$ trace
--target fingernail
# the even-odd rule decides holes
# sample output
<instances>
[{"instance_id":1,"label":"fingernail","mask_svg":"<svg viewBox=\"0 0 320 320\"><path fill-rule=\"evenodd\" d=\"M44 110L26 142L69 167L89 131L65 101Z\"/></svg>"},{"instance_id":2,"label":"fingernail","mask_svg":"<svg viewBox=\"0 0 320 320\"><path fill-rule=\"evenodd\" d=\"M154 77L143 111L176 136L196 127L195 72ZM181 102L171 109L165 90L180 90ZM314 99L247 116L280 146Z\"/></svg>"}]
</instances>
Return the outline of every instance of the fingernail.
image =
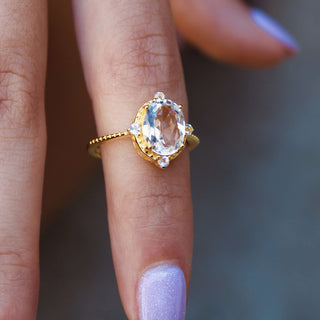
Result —
<instances>
[{"instance_id":1,"label":"fingernail","mask_svg":"<svg viewBox=\"0 0 320 320\"><path fill-rule=\"evenodd\" d=\"M286 46L290 49L296 52L299 51L299 46L297 42L289 32L285 30L282 26L271 17L267 14L261 10L256 8L252 8L250 9L251 13L251 16L254 22L261 28L275 38Z\"/></svg>"},{"instance_id":2,"label":"fingernail","mask_svg":"<svg viewBox=\"0 0 320 320\"><path fill-rule=\"evenodd\" d=\"M181 269L174 265L170 265L166 264L155 267L146 271L142 277L139 284L139 304L140 320L185 320L186 298L186 284L184 275Z\"/></svg>"}]
</instances>

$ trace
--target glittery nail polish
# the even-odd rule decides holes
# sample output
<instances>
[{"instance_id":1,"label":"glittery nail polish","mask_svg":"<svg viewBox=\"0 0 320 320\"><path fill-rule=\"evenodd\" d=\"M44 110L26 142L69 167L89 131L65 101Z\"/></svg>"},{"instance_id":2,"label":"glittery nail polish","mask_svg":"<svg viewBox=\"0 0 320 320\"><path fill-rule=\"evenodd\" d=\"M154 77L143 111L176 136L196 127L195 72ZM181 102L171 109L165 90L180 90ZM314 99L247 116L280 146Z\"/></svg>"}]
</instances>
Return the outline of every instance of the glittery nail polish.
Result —
<instances>
[{"instance_id":1,"label":"glittery nail polish","mask_svg":"<svg viewBox=\"0 0 320 320\"><path fill-rule=\"evenodd\" d=\"M140 320L185 320L186 298L186 284L184 275L181 269L174 265L165 264L154 267L146 271L143 275L140 281L139 286L138 300L139 306Z\"/></svg>"}]
</instances>

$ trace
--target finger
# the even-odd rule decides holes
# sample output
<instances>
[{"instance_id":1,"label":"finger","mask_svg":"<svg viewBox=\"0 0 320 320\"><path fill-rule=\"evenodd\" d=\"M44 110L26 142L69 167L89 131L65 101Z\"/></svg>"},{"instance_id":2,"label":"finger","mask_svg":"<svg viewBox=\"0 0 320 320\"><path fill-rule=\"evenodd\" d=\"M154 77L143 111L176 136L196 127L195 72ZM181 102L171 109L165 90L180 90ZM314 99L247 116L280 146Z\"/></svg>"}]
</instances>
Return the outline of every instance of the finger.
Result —
<instances>
[{"instance_id":1,"label":"finger","mask_svg":"<svg viewBox=\"0 0 320 320\"><path fill-rule=\"evenodd\" d=\"M190 191L188 154L186 150L166 169L162 170L138 156L129 138L101 145L107 193L109 223L114 262L121 297L129 319L183 319L186 301L186 286L190 279L192 248L192 207ZM74 6L77 34L87 83L93 103L98 132L99 135L126 130L132 122L138 109L144 102L153 98L155 92L159 90L164 91L168 97L184 105L184 113L187 114L187 102L182 70L173 22L168 1L132 0L121 1L75 0Z\"/></svg>"},{"instance_id":2,"label":"finger","mask_svg":"<svg viewBox=\"0 0 320 320\"><path fill-rule=\"evenodd\" d=\"M1 0L0 5L0 147L0 319L21 320L35 319L37 305L38 285L38 260L39 230L46 138L44 115L44 92L46 49L46 9L45 2L41 0Z\"/></svg>"},{"instance_id":3,"label":"finger","mask_svg":"<svg viewBox=\"0 0 320 320\"><path fill-rule=\"evenodd\" d=\"M277 63L297 53L298 51L298 44L288 32L265 13L260 10L253 8L250 9L242 0L228 0L224 1L214 0L171 0L172 9L174 14L176 25L183 36L189 41L194 44L207 54L219 60L226 62L244 66L257 67L269 66Z\"/></svg>"}]
</instances>

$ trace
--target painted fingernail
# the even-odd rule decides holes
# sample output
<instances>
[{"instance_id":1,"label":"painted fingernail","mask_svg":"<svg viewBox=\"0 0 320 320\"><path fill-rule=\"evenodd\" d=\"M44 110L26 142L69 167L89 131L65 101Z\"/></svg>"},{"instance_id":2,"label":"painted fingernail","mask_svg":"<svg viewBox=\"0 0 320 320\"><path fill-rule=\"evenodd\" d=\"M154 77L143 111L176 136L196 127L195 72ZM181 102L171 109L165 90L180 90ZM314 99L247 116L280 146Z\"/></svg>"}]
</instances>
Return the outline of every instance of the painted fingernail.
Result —
<instances>
[{"instance_id":1,"label":"painted fingernail","mask_svg":"<svg viewBox=\"0 0 320 320\"><path fill-rule=\"evenodd\" d=\"M282 26L271 17L267 14L261 10L256 8L252 8L250 10L251 12L251 16L254 22L261 28L266 32L275 38L289 48L295 52L299 51L299 46L297 42L289 32L285 30Z\"/></svg>"},{"instance_id":2,"label":"painted fingernail","mask_svg":"<svg viewBox=\"0 0 320 320\"><path fill-rule=\"evenodd\" d=\"M146 271L142 277L139 284L139 297L138 295L139 304L140 320L185 320L186 298L186 284L184 275L181 269L174 265L170 265L166 264L155 267Z\"/></svg>"}]
</instances>

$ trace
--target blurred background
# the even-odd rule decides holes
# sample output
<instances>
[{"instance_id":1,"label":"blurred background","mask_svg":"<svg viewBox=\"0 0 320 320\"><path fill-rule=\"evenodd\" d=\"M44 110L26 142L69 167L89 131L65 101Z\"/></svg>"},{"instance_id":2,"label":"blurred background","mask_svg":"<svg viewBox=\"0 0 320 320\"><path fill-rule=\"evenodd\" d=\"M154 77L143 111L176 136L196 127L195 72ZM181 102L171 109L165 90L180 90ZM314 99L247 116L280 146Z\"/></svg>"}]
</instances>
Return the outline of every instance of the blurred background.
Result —
<instances>
[{"instance_id":1,"label":"blurred background","mask_svg":"<svg viewBox=\"0 0 320 320\"><path fill-rule=\"evenodd\" d=\"M260 71L246 70L221 64L210 60L186 45L182 54L189 97L191 121L201 139L201 145L192 155L192 180L195 220L195 239L193 269L187 319L230 320L304 320L320 318L320 271L320 218L319 214L320 202L320 75L319 52L320 48L319 1L259 1L263 9L273 16L291 31L299 41L302 50L299 56L273 69ZM87 155L85 147L88 139L96 135L90 100L86 91L74 34L70 1L56 0L49 3L50 34L47 91L48 151L45 185L43 228L41 240L41 282L38 320L98 320L102 319L125 320L116 285L107 229L105 194L101 163Z\"/></svg>"}]
</instances>

